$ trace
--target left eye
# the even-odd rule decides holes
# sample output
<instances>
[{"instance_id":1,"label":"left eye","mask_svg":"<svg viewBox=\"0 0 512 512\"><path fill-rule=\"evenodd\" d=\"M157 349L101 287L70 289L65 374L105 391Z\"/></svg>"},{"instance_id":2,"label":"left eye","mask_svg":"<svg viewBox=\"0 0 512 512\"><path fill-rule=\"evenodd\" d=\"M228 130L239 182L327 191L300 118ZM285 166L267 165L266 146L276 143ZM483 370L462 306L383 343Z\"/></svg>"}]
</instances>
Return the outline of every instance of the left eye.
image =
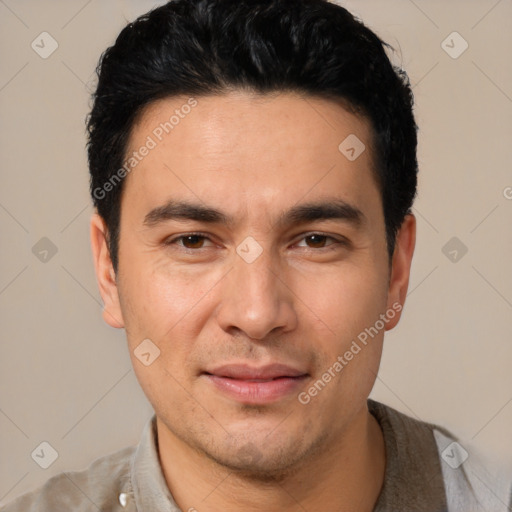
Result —
<instances>
[{"instance_id":1,"label":"left eye","mask_svg":"<svg viewBox=\"0 0 512 512\"><path fill-rule=\"evenodd\" d=\"M320 234L310 234L300 239L303 240L312 240L315 245L311 248L321 248L325 247L325 241L329 239L333 241L335 242L333 243L340 243L340 242L332 237L326 235ZM322 247L318 247L318 244L322 245L320 246ZM327 244L329 245L333 245L332 242L331 244Z\"/></svg>"}]
</instances>

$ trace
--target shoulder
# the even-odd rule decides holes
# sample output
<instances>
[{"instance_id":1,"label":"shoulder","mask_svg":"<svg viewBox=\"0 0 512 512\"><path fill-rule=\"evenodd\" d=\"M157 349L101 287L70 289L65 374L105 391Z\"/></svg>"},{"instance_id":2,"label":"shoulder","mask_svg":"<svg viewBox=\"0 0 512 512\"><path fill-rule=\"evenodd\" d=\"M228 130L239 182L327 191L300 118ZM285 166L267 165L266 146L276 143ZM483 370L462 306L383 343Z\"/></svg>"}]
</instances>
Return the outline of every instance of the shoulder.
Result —
<instances>
[{"instance_id":1,"label":"shoulder","mask_svg":"<svg viewBox=\"0 0 512 512\"><path fill-rule=\"evenodd\" d=\"M378 420L384 433L388 451L391 446L401 466L405 466L411 471L417 472L420 477L432 477L432 470L440 474L445 493L448 511L463 510L469 512L509 511L508 503L511 498L512 478L509 471L499 468L475 447L468 442L461 440L443 427L413 418L381 403L369 400L368 405L370 411Z\"/></svg>"},{"instance_id":2,"label":"shoulder","mask_svg":"<svg viewBox=\"0 0 512 512\"><path fill-rule=\"evenodd\" d=\"M502 467L492 461L474 445L466 441L454 440L435 429L434 433L439 449L440 456L443 461L442 468L446 491L450 506L448 510L467 510L473 512L506 512L510 510L509 505L512 495L512 475L509 467Z\"/></svg>"},{"instance_id":3,"label":"shoulder","mask_svg":"<svg viewBox=\"0 0 512 512\"><path fill-rule=\"evenodd\" d=\"M52 512L58 510L72 510L76 512L95 510L100 510L104 512L113 512L119 510L124 510L119 503L119 493L131 491L130 476L132 458L136 449L134 445L96 459L85 469L78 471L68 471L60 473L52 477L42 486L15 499L1 508L1 512Z\"/></svg>"}]
</instances>

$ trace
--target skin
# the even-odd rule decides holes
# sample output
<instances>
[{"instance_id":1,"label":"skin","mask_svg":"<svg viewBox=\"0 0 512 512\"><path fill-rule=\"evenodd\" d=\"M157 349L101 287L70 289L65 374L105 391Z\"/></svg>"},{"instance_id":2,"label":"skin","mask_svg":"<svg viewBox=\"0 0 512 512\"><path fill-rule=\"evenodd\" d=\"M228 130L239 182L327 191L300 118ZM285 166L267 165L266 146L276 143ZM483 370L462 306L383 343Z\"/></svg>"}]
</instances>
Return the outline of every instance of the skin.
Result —
<instances>
[{"instance_id":1,"label":"skin","mask_svg":"<svg viewBox=\"0 0 512 512\"><path fill-rule=\"evenodd\" d=\"M381 357L384 333L399 323L399 313L306 405L299 402L296 391L272 403L250 404L225 396L201 372L224 363L244 362L257 367L274 361L291 365L307 373L299 391L308 390L366 328L374 325L380 314L405 301L415 243L415 217L408 214L398 234L391 265L387 254L382 200L372 172L371 130L367 121L332 101L289 93L259 96L244 92L229 92L221 96L197 97L198 105L127 175L122 196L118 272L114 274L106 241L107 229L97 213L91 218L91 238L97 278L104 305L104 320L113 327L125 328L133 367L139 382L156 413L160 460L168 486L181 510L214 511L373 510L384 481L385 449L381 430L366 403L375 381ZM317 220L300 225L280 226L277 221L280 214L295 205L327 198L341 199L362 211L365 221L359 225L340 219ZM234 217L234 226L171 219L153 226L143 225L146 214L171 198L190 201L217 208ZM186 97L173 97L150 104L133 128L128 153L138 149L157 126L188 101ZM366 150L353 162L340 153L337 146L351 133L366 144ZM150 366L142 365L133 352L143 339L149 339L162 351ZM250 235L262 248L260 257L248 264L235 250ZM175 239L195 231L206 235L208 239ZM328 237L310 239L311 232Z\"/></svg>"}]
</instances>

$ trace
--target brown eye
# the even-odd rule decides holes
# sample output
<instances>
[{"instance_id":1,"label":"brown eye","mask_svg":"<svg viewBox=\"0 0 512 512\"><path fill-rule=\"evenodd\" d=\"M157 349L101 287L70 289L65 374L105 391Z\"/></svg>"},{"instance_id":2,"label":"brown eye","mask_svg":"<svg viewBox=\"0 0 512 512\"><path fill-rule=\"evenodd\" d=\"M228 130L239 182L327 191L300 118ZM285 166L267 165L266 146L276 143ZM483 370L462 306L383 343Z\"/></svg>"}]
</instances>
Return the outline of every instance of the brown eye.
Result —
<instances>
[{"instance_id":1,"label":"brown eye","mask_svg":"<svg viewBox=\"0 0 512 512\"><path fill-rule=\"evenodd\" d=\"M319 233L312 233L302 238L301 241L306 241L306 245L299 244L299 246L308 248L313 249L322 249L329 246L343 243L342 241L338 240L333 237ZM327 240L331 240L331 243L327 243L326 244Z\"/></svg>"},{"instance_id":2,"label":"brown eye","mask_svg":"<svg viewBox=\"0 0 512 512\"><path fill-rule=\"evenodd\" d=\"M309 239L312 244L314 249L315 248L324 247L326 241L328 237L324 235L314 234L315 235L310 235L304 238L307 240Z\"/></svg>"},{"instance_id":3,"label":"brown eye","mask_svg":"<svg viewBox=\"0 0 512 512\"><path fill-rule=\"evenodd\" d=\"M179 246L177 247L189 250L197 250L205 248L205 241L209 240L208 236L198 233L189 233L191 234L182 235L168 240L164 242L164 245L169 246Z\"/></svg>"},{"instance_id":4,"label":"brown eye","mask_svg":"<svg viewBox=\"0 0 512 512\"><path fill-rule=\"evenodd\" d=\"M184 247L191 249L197 249L202 248L204 241L205 237L198 235L187 235L179 238L183 241L182 242Z\"/></svg>"}]
</instances>

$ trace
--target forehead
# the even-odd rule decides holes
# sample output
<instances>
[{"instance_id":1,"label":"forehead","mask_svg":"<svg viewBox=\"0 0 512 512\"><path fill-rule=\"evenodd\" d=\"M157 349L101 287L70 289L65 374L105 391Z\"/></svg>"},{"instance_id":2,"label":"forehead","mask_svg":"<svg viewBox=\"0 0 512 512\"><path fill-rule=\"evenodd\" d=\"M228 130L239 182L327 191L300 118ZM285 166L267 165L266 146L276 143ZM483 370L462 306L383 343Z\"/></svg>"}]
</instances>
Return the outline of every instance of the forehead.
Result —
<instances>
[{"instance_id":1,"label":"forehead","mask_svg":"<svg viewBox=\"0 0 512 512\"><path fill-rule=\"evenodd\" d=\"M261 208L263 212L277 201L295 203L306 196L310 199L338 191L340 199L363 200L370 194L375 201L376 186L373 171L372 131L367 120L348 111L340 104L330 100L290 93L263 95L237 91L215 96L193 97L183 96L167 98L152 103L142 112L132 130L126 154L127 161L136 152L138 159L126 179L127 194L148 207L167 200L169 195L180 195L196 200L216 199L219 205L235 209Z\"/></svg>"},{"instance_id":2,"label":"forehead","mask_svg":"<svg viewBox=\"0 0 512 512\"><path fill-rule=\"evenodd\" d=\"M138 116L132 130L127 149L135 149L140 139L150 135L160 147L172 144L201 144L201 150L194 153L197 158L211 149L218 149L223 142L226 147L230 142L249 143L253 138L255 147L264 142L266 151L284 153L291 148L295 154L301 154L301 148L325 150L329 147L331 153L337 154L340 137L357 134L367 146L372 146L372 131L366 118L347 110L344 100L337 101L291 92L261 94L239 91L230 91L222 94L196 97L184 96L169 97L152 102Z\"/></svg>"}]
</instances>

